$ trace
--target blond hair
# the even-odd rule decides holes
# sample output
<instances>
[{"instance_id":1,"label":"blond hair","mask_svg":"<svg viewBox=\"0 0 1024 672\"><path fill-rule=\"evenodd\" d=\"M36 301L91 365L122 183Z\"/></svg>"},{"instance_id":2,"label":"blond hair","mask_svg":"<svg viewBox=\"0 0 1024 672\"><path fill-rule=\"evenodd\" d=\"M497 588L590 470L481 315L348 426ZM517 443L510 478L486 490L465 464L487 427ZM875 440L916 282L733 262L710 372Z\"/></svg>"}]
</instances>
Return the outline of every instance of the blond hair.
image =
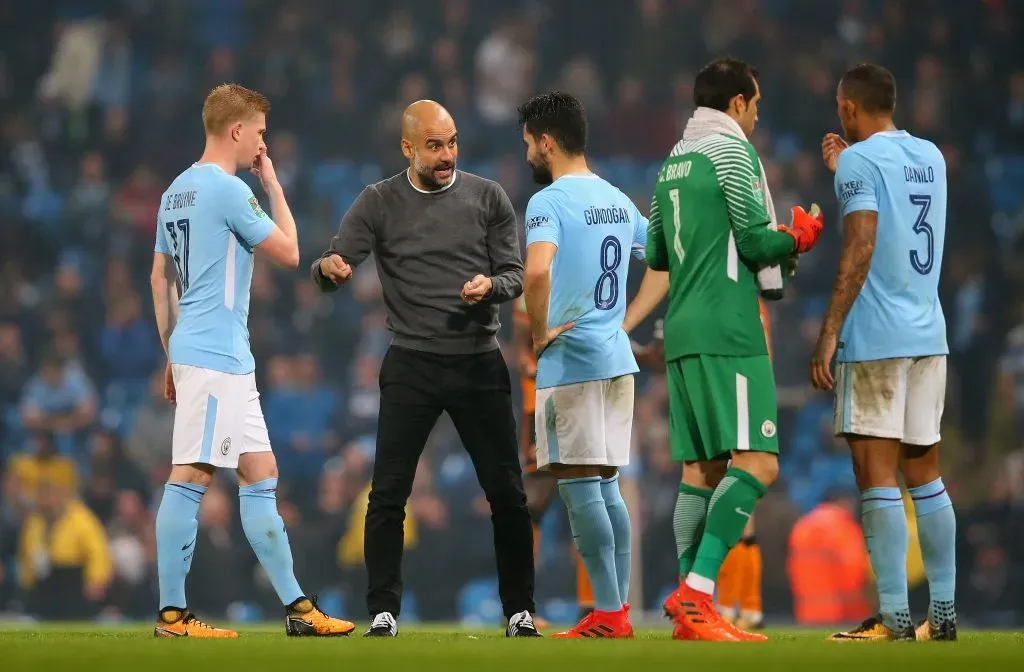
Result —
<instances>
[{"instance_id":1,"label":"blond hair","mask_svg":"<svg viewBox=\"0 0 1024 672\"><path fill-rule=\"evenodd\" d=\"M208 95L203 106L202 117L205 130L208 135L213 135L221 132L232 123L246 120L255 114L262 113L266 114L270 108L269 100L260 93L237 84L230 83L217 86Z\"/></svg>"}]
</instances>

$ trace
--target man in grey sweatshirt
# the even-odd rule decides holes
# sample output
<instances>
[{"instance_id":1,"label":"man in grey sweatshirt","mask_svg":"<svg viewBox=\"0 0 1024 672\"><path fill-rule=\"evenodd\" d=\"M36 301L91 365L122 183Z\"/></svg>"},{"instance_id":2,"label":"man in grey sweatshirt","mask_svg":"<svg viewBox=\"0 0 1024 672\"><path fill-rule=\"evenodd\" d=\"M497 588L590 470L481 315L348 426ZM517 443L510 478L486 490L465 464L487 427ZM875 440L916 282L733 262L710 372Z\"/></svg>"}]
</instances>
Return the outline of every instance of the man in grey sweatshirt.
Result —
<instances>
[{"instance_id":1,"label":"man in grey sweatshirt","mask_svg":"<svg viewBox=\"0 0 1024 672\"><path fill-rule=\"evenodd\" d=\"M367 605L373 622L366 636L396 636L402 589L400 566L402 553L404 512L420 455L438 416L447 410L472 460L492 511L500 596L508 622L506 636L539 636L532 619L534 579L532 527L523 487L509 373L497 343L498 306L522 293L523 273L515 212L499 184L455 169L458 149L455 123L444 108L433 101L419 101L407 107L402 120L402 150L410 165L409 169L365 189L345 215L330 247L311 268L312 278L322 291L333 291L350 279L354 269L372 252L381 282L392 343L379 370L381 397L374 469L365 524L365 559L369 582Z\"/></svg>"}]
</instances>

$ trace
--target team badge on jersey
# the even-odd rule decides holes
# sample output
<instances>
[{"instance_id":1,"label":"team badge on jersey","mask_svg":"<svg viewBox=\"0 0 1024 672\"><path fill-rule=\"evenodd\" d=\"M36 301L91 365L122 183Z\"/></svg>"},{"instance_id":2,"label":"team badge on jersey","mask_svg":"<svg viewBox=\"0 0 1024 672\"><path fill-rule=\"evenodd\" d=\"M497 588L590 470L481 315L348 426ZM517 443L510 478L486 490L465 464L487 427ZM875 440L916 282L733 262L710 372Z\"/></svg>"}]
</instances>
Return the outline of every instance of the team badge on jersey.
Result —
<instances>
[{"instance_id":1,"label":"team badge on jersey","mask_svg":"<svg viewBox=\"0 0 1024 672\"><path fill-rule=\"evenodd\" d=\"M256 214L261 217L265 217L266 215L255 196L250 196L248 200L249 205Z\"/></svg>"},{"instance_id":2,"label":"team badge on jersey","mask_svg":"<svg viewBox=\"0 0 1024 672\"><path fill-rule=\"evenodd\" d=\"M765 420L761 426L761 433L764 438L773 438L777 432L775 424L770 420Z\"/></svg>"},{"instance_id":3,"label":"team badge on jersey","mask_svg":"<svg viewBox=\"0 0 1024 672\"><path fill-rule=\"evenodd\" d=\"M222 455L226 456L230 450L231 446L231 440L228 436L222 443L220 447L220 451Z\"/></svg>"},{"instance_id":4,"label":"team badge on jersey","mask_svg":"<svg viewBox=\"0 0 1024 672\"><path fill-rule=\"evenodd\" d=\"M751 177L751 191L756 200L760 203L764 203L764 196L760 178L756 176Z\"/></svg>"}]
</instances>

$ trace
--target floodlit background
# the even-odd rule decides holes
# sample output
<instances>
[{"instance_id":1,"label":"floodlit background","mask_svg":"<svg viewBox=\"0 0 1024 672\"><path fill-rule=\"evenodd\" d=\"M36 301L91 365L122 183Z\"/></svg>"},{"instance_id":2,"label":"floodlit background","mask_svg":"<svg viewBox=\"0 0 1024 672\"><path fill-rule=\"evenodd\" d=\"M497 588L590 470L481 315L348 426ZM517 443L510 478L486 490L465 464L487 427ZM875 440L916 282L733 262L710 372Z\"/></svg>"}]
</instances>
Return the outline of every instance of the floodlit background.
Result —
<instances>
[{"instance_id":1,"label":"floodlit background","mask_svg":"<svg viewBox=\"0 0 1024 672\"><path fill-rule=\"evenodd\" d=\"M831 436L831 399L808 386L808 361L835 270L840 241L831 176L820 162L819 139L838 128L833 97L839 75L855 61L876 60L894 71L899 85L898 124L941 145L948 164L950 201L942 290L952 350L943 449L946 476L958 512L958 594L961 619L984 625L1024 624L1024 209L1024 66L1019 49L1022 5L1008 0L288 0L44 0L0 5L0 611L56 618L151 618L156 608L153 516L168 469L173 410L160 396L164 360L151 314L148 283L159 194L202 151L201 103L211 87L230 80L261 90L271 101L268 146L298 221L305 267L316 258L362 187L402 170L397 121L405 104L429 96L448 106L459 127L462 168L500 181L521 214L532 192L514 108L532 94L557 86L582 98L589 112L592 167L647 207L654 175L692 111L692 75L710 59L729 53L757 64L764 99L755 137L780 213L795 203L821 202L828 216L823 244L802 260L797 283L773 309L783 475L757 512L768 622L792 622L794 577L805 594L820 573L841 570L813 565L803 540L815 538L815 508L856 494L846 448ZM264 408L281 471L281 510L289 527L299 580L328 610L363 619L362 522L376 430L378 366L389 341L372 263L359 267L349 290L321 297L303 270L282 272L262 260L253 279L250 328ZM487 505L451 425L440 422L422 461L408 512L404 617L494 622L499 618ZM650 372L639 375L632 464L625 480L638 538L634 607L654 608L676 581L671 519L680 468L668 460L665 380ZM279 606L240 530L233 476L225 473L203 500L199 541L188 589L190 607L211 620L277 618ZM565 621L575 616L575 577L564 511L557 504L544 522L536 592L542 614ZM924 576L919 554L910 553L914 606L923 614ZM517 366L507 306L503 336L510 365ZM870 576L860 576L856 588L871 596ZM790 535L801 519L811 534ZM855 533L835 543L863 544Z\"/></svg>"}]
</instances>

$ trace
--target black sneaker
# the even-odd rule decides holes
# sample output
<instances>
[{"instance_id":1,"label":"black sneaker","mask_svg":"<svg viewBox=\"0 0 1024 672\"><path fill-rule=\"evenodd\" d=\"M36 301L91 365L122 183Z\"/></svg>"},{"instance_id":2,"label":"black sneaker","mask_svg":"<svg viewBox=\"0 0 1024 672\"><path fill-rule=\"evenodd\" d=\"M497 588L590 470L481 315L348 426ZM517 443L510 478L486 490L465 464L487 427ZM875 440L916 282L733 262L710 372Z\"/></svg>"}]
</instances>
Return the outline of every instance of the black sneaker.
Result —
<instances>
[{"instance_id":1,"label":"black sneaker","mask_svg":"<svg viewBox=\"0 0 1024 672\"><path fill-rule=\"evenodd\" d=\"M398 633L397 622L394 616L389 612L381 612L375 616L369 629L364 633L363 637L396 637Z\"/></svg>"},{"instance_id":2,"label":"black sneaker","mask_svg":"<svg viewBox=\"0 0 1024 672\"><path fill-rule=\"evenodd\" d=\"M523 611L513 615L509 620L506 630L506 637L542 637L541 633L537 629L532 616L529 611Z\"/></svg>"},{"instance_id":3,"label":"black sneaker","mask_svg":"<svg viewBox=\"0 0 1024 672\"><path fill-rule=\"evenodd\" d=\"M920 641L957 641L957 626L955 621L945 621L936 626L931 623L929 619L924 619L918 626L916 630L916 639Z\"/></svg>"}]
</instances>

